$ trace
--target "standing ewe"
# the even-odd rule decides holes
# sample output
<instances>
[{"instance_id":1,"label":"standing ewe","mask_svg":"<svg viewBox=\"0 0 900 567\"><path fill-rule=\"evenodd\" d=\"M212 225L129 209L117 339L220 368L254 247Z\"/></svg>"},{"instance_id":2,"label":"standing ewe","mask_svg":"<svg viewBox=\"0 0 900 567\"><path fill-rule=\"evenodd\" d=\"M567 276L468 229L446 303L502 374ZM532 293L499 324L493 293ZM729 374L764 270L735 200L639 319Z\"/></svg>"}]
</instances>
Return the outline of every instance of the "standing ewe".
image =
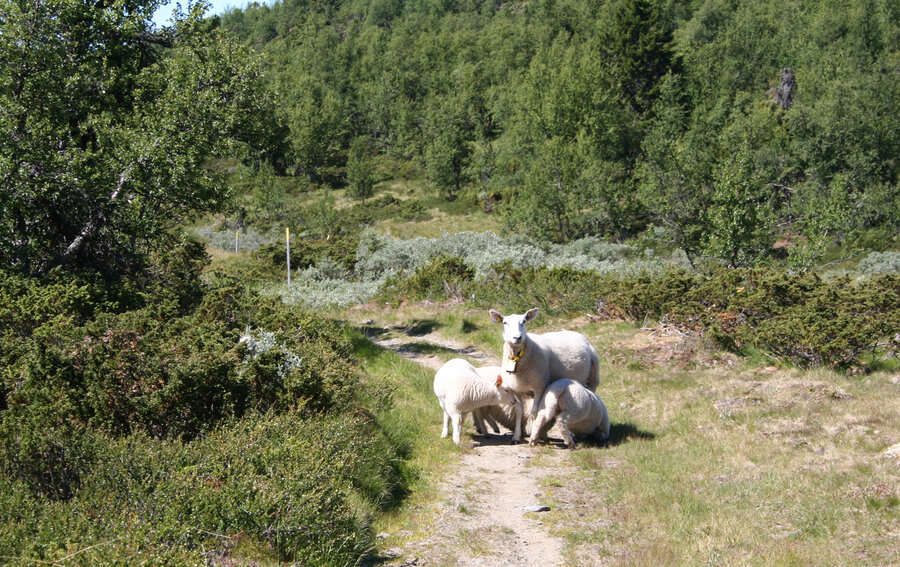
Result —
<instances>
[{"instance_id":1,"label":"standing ewe","mask_svg":"<svg viewBox=\"0 0 900 567\"><path fill-rule=\"evenodd\" d=\"M491 318L496 322L503 324L503 369L513 375L512 387L520 394L530 394L534 400L530 414L532 418L536 415L538 403L547 387L553 380L566 378L575 380L594 392L599 384L599 358L595 350L582 334L572 331L561 331L542 334L528 334L524 325L536 317L538 309L534 308L522 315L515 314L505 316L494 310L489 311Z\"/></svg>"},{"instance_id":2,"label":"standing ewe","mask_svg":"<svg viewBox=\"0 0 900 567\"><path fill-rule=\"evenodd\" d=\"M542 399L535 405L539 406L532 430L532 434L529 443L533 446L542 436L549 423L556 418L568 449L574 449L575 443L573 435L592 435L600 441L608 439L610 431L610 422L607 410L602 401L592 392L579 383L568 379L553 381L546 390Z\"/></svg>"},{"instance_id":3,"label":"standing ewe","mask_svg":"<svg viewBox=\"0 0 900 567\"><path fill-rule=\"evenodd\" d=\"M503 384L503 378L497 374L496 379L486 379L479 375L474 366L462 359L452 359L444 364L437 372L434 379L434 391L444 412L443 428L441 437L446 439L451 421L453 425L453 442L459 445L462 425L466 414L480 407L500 404L513 405L517 416L521 416L522 408L520 401L511 388ZM517 428L512 439L514 443L521 439L521 430Z\"/></svg>"}]
</instances>

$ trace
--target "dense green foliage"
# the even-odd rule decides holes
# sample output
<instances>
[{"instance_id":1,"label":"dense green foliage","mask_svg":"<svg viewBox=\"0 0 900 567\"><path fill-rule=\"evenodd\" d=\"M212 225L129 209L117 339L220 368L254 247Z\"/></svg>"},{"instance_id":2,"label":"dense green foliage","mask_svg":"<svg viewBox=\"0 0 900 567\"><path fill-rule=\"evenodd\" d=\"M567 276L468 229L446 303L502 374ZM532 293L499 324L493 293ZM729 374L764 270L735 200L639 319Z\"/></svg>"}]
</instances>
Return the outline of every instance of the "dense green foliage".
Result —
<instances>
[{"instance_id":1,"label":"dense green foliage","mask_svg":"<svg viewBox=\"0 0 900 567\"><path fill-rule=\"evenodd\" d=\"M219 210L227 203L228 192L221 179L203 165L211 158L228 152L254 156L277 141L270 98L261 82L261 67L240 44L210 31L199 3L172 28L154 31L149 20L158 1L84 3L69 0L4 2L0 2L0 62L0 264L27 274L44 274L61 264L91 265L110 273L133 267L176 225L195 213Z\"/></svg>"},{"instance_id":2,"label":"dense green foliage","mask_svg":"<svg viewBox=\"0 0 900 567\"><path fill-rule=\"evenodd\" d=\"M871 277L859 282L844 278L823 280L816 276L764 270L733 270L720 272L708 278L681 272L672 272L656 278L639 278L604 294L605 308L631 319L640 321L650 317L700 331L719 345L739 352L754 348L801 365L820 366L843 366L861 361L863 354L885 353L896 356L899 348L897 318L900 314L900 280L895 275Z\"/></svg>"},{"instance_id":3,"label":"dense green foliage","mask_svg":"<svg viewBox=\"0 0 900 567\"><path fill-rule=\"evenodd\" d=\"M221 24L260 50L271 66L289 119L287 162L314 176L347 161L350 177L365 179L353 140L370 139L381 153L419 162L435 190L446 198L500 199L497 209L508 227L545 239L563 241L591 235L629 238L656 224L693 260L710 255L731 266L751 266L786 250L793 267L810 268L834 244L859 231L895 232L900 225L897 188L900 122L895 109L900 107L900 5L894 0L831 2L608 0L542 0L534 2L409 2L353 1L322 3L287 0L226 13Z\"/></svg>"},{"instance_id":4,"label":"dense green foliage","mask_svg":"<svg viewBox=\"0 0 900 567\"><path fill-rule=\"evenodd\" d=\"M380 411L388 398L374 385L363 386L348 334L336 324L250 292L226 278L200 276L207 257L198 244L189 241L153 261L157 268L135 280L108 282L89 274L55 271L45 279L0 272L0 358L4 362L0 384L0 556L53 562L70 553L69 544L92 550L77 558L83 564L129 563L129 557L147 553L156 564L197 563L211 549L227 555L234 538L243 538L274 557L325 565L353 563L371 544L370 513L391 500L401 485L398 436L384 430L366 404Z\"/></svg>"},{"instance_id":5,"label":"dense green foliage","mask_svg":"<svg viewBox=\"0 0 900 567\"><path fill-rule=\"evenodd\" d=\"M382 301L395 304L404 299L415 301L429 300L435 301L459 300L464 299L462 293L475 278L475 270L466 264L462 258L438 255L430 263L420 267L407 277L402 274L398 274L388 279L379 291L378 298Z\"/></svg>"}]
</instances>

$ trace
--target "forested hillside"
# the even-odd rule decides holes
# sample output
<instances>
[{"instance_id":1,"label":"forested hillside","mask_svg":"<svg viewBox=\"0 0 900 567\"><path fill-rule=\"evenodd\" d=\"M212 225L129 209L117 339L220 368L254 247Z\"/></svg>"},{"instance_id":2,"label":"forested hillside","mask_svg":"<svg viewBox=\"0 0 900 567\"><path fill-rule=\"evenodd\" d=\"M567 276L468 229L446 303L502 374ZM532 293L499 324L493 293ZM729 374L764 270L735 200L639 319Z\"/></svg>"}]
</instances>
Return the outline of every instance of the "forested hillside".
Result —
<instances>
[{"instance_id":1,"label":"forested hillside","mask_svg":"<svg viewBox=\"0 0 900 567\"><path fill-rule=\"evenodd\" d=\"M448 199L463 198L494 202L506 227L557 243L589 235L626 239L656 225L693 259L709 254L732 266L752 265L777 253L787 253L793 267L811 267L829 245L868 235L852 242L868 247L884 247L900 226L897 183L900 147L900 4L894 0L852 0L848 2L765 1L555 0L512 2L362 0L325 2L287 0L230 12L220 19L223 27L263 54L288 135L276 158L285 171L319 180L346 165L346 180L354 190L371 154L387 154L422 166L432 188Z\"/></svg>"}]
</instances>

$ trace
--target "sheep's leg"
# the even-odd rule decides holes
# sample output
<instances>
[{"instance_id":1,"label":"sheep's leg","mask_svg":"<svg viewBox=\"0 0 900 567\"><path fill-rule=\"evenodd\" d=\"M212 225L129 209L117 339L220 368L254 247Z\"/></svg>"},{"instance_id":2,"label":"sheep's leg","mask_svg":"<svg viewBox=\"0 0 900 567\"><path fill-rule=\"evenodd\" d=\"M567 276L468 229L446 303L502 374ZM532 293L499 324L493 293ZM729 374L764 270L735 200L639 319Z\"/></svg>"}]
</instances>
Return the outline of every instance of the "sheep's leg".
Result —
<instances>
[{"instance_id":1,"label":"sheep's leg","mask_svg":"<svg viewBox=\"0 0 900 567\"><path fill-rule=\"evenodd\" d=\"M489 415L485 415L483 416L485 424L491 428L495 433L499 434L500 430L499 426L493 418Z\"/></svg>"},{"instance_id":2,"label":"sheep's leg","mask_svg":"<svg viewBox=\"0 0 900 567\"><path fill-rule=\"evenodd\" d=\"M534 390L532 394L533 394L533 402L531 408L531 420L533 421L544 406L544 394L546 390L546 387L539 389Z\"/></svg>"},{"instance_id":3,"label":"sheep's leg","mask_svg":"<svg viewBox=\"0 0 900 567\"><path fill-rule=\"evenodd\" d=\"M473 424L474 424L477 433L482 436L487 434L487 430L485 426L485 419L490 419L486 417L488 416L483 416L481 408L476 408L472 413Z\"/></svg>"},{"instance_id":4,"label":"sheep's leg","mask_svg":"<svg viewBox=\"0 0 900 567\"><path fill-rule=\"evenodd\" d=\"M450 415L444 410L443 413L443 425L441 437L443 439L448 437L451 419Z\"/></svg>"},{"instance_id":5,"label":"sheep's leg","mask_svg":"<svg viewBox=\"0 0 900 567\"><path fill-rule=\"evenodd\" d=\"M464 414L457 413L452 416L453 426L453 440L456 445L460 444L461 431Z\"/></svg>"},{"instance_id":6,"label":"sheep's leg","mask_svg":"<svg viewBox=\"0 0 900 567\"><path fill-rule=\"evenodd\" d=\"M531 436L529 442L530 445L535 445L542 436L543 435L542 431L547 421L545 412L540 412L537 416L532 424L532 431Z\"/></svg>"},{"instance_id":7,"label":"sheep's leg","mask_svg":"<svg viewBox=\"0 0 900 567\"><path fill-rule=\"evenodd\" d=\"M516 396L515 409L515 429L513 434L512 441L514 444L521 441L521 425L523 409L521 400Z\"/></svg>"},{"instance_id":8,"label":"sheep's leg","mask_svg":"<svg viewBox=\"0 0 900 567\"><path fill-rule=\"evenodd\" d=\"M569 413L564 411L559 415L557 419L559 427L563 435L566 446L570 449L575 449L575 440L569 428L568 421L570 416Z\"/></svg>"}]
</instances>

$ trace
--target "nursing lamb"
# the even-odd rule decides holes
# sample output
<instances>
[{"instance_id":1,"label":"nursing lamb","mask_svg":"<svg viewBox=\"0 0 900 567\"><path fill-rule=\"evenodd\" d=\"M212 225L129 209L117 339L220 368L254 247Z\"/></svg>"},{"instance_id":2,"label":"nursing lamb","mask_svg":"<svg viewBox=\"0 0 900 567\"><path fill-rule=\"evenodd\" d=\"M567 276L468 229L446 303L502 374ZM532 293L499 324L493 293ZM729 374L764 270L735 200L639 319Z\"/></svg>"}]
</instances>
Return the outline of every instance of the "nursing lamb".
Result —
<instances>
[{"instance_id":1,"label":"nursing lamb","mask_svg":"<svg viewBox=\"0 0 900 567\"><path fill-rule=\"evenodd\" d=\"M477 408L472 412L474 424L479 434L488 434L486 423L496 433L500 433L499 425L511 431L519 430L524 432L526 425L524 418L526 413L530 412L531 406L531 400L526 399L522 401L522 412L517 411L517 407L506 404L496 404ZM515 391L515 385L511 375L505 372L498 366L476 367L477 372L485 379L494 380L498 377L502 379L505 375L504 383Z\"/></svg>"},{"instance_id":2,"label":"nursing lamb","mask_svg":"<svg viewBox=\"0 0 900 567\"><path fill-rule=\"evenodd\" d=\"M591 436L601 442L609 438L610 430L610 422L607 410L602 401L592 392L579 383L571 380L564 379L555 381L547 388L542 399L537 403L538 409L529 443L533 445L541 438L551 422L555 418L563 435L566 444L569 449L574 449L575 445L574 435Z\"/></svg>"},{"instance_id":3,"label":"nursing lamb","mask_svg":"<svg viewBox=\"0 0 900 567\"><path fill-rule=\"evenodd\" d=\"M433 388L444 414L442 436L446 439L451 421L453 426L453 442L459 445L463 420L467 414L480 407L501 404L515 406L516 416L521 416L522 410L521 402L512 389L504 383L503 377L499 375L492 379L483 378L471 364L462 359L452 359L441 366L435 375ZM517 427L511 440L515 443L521 439L521 430Z\"/></svg>"}]
</instances>

